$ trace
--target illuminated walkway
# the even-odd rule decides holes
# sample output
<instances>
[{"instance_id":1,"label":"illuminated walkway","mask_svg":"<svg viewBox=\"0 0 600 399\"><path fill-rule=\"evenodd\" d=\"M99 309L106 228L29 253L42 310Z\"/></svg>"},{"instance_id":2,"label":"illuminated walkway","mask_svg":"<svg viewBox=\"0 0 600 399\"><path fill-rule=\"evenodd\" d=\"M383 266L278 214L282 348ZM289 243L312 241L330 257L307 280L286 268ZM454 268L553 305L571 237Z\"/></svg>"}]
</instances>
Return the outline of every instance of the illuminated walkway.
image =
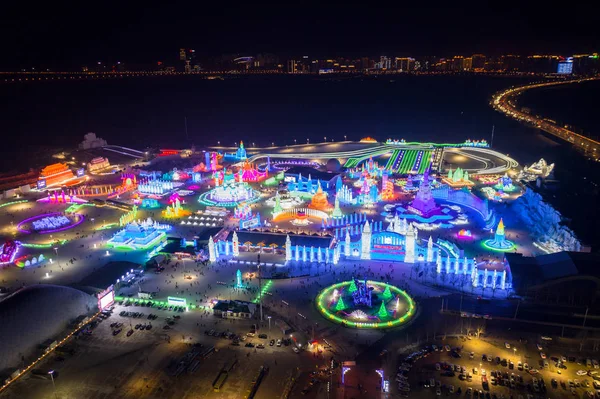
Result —
<instances>
[{"instance_id":1,"label":"illuminated walkway","mask_svg":"<svg viewBox=\"0 0 600 399\"><path fill-rule=\"evenodd\" d=\"M578 149L582 151L587 155L591 156L594 160L598 160L600 156L600 142L594 140L576 133L553 122L543 118L519 110L515 100L522 93L528 90L537 88L554 86L566 84L573 84L600 79L600 77L593 77L584 79L536 83L508 89L502 92L495 94L492 101L492 106L497 110L512 118L538 128L554 136L558 137L571 143Z\"/></svg>"}]
</instances>

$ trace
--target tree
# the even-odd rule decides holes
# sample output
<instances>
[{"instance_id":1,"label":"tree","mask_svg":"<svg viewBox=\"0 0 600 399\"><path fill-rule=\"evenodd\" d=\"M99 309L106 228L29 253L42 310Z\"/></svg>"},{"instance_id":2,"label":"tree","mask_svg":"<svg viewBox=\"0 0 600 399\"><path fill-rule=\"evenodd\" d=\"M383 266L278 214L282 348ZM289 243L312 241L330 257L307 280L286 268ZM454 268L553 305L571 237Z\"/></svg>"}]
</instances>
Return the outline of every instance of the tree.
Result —
<instances>
[{"instance_id":1,"label":"tree","mask_svg":"<svg viewBox=\"0 0 600 399\"><path fill-rule=\"evenodd\" d=\"M384 318L388 316L388 313L386 307L385 308L385 303L382 301L380 308L378 312L378 316L381 318Z\"/></svg>"},{"instance_id":2,"label":"tree","mask_svg":"<svg viewBox=\"0 0 600 399\"><path fill-rule=\"evenodd\" d=\"M279 246L278 245L274 243L270 243L272 244L269 244L270 249L271 247L272 253L275 253L275 249Z\"/></svg>"},{"instance_id":3,"label":"tree","mask_svg":"<svg viewBox=\"0 0 600 399\"><path fill-rule=\"evenodd\" d=\"M356 291L357 291L357 287L355 283L355 281L353 278L352 280L349 288L349 292L352 293Z\"/></svg>"},{"instance_id":4,"label":"tree","mask_svg":"<svg viewBox=\"0 0 600 399\"><path fill-rule=\"evenodd\" d=\"M389 284L388 286L386 283L386 287L383 293L383 298L386 300L388 300L393 296L390 290Z\"/></svg>"},{"instance_id":5,"label":"tree","mask_svg":"<svg viewBox=\"0 0 600 399\"><path fill-rule=\"evenodd\" d=\"M335 307L336 312L337 311L341 311L345 309L346 307L346 306L341 295L340 296Z\"/></svg>"},{"instance_id":6,"label":"tree","mask_svg":"<svg viewBox=\"0 0 600 399\"><path fill-rule=\"evenodd\" d=\"M252 244L252 242L248 241L243 244L247 247L247 251L249 252L250 251L250 247Z\"/></svg>"}]
</instances>

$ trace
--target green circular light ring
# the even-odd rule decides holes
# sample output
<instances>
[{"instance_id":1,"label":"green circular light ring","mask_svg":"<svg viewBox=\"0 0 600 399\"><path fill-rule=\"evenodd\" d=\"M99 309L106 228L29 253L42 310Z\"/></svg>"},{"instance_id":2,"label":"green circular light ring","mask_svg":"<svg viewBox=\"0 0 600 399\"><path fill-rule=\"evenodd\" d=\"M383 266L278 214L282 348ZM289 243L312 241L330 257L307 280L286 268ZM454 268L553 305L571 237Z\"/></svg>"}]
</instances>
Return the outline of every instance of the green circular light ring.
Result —
<instances>
[{"instance_id":1,"label":"green circular light ring","mask_svg":"<svg viewBox=\"0 0 600 399\"><path fill-rule=\"evenodd\" d=\"M326 298L332 294L335 289L340 289L350 285L353 281L348 281L337 283L325 288L317 295L316 304L319 311L323 316L329 320L347 327L361 329L376 329L397 327L406 324L416 314L416 305L413 299L404 291L392 285L381 282L368 280L367 285L376 286L384 290L386 286L389 286L391 292L403 298L408 305L408 309L403 316L388 321L376 322L356 322L348 320L338 316L329 310L327 306L327 302Z\"/></svg>"},{"instance_id":2,"label":"green circular light ring","mask_svg":"<svg viewBox=\"0 0 600 399\"><path fill-rule=\"evenodd\" d=\"M484 248L491 251L500 252L509 252L514 250L518 247L511 241L507 240L504 241L511 244L511 246L506 248L496 248L491 246L486 243L489 241L494 241L490 239L491 240L486 240L481 243Z\"/></svg>"}]
</instances>

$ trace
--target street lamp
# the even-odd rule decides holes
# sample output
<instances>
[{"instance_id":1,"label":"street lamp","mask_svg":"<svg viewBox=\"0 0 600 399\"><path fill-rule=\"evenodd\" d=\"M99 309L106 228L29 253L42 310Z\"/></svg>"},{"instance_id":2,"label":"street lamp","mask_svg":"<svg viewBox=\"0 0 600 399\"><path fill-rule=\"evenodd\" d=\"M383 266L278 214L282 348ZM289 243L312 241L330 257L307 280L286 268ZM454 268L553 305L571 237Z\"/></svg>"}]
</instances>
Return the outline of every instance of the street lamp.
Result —
<instances>
[{"instance_id":1,"label":"street lamp","mask_svg":"<svg viewBox=\"0 0 600 399\"><path fill-rule=\"evenodd\" d=\"M53 379L54 370L50 370L48 373L51 377L52 383L53 385L54 395L56 398L56 388L54 378Z\"/></svg>"},{"instance_id":2,"label":"street lamp","mask_svg":"<svg viewBox=\"0 0 600 399\"><path fill-rule=\"evenodd\" d=\"M271 316L267 316L267 317L269 324L269 332L271 329Z\"/></svg>"}]
</instances>

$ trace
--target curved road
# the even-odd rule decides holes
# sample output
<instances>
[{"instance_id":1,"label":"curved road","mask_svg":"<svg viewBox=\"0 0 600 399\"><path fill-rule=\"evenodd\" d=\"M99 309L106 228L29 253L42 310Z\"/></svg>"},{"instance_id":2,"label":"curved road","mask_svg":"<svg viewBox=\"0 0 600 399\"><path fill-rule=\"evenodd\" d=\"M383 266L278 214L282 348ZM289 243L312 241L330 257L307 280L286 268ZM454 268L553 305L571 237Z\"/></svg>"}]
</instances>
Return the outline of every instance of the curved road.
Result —
<instances>
[{"instance_id":1,"label":"curved road","mask_svg":"<svg viewBox=\"0 0 600 399\"><path fill-rule=\"evenodd\" d=\"M558 85L579 83L594 80L600 80L600 75L595 77L572 80L537 83L507 89L494 95L492 101L492 106L497 110L514 119L540 129L554 136L558 137L571 143L577 148L596 160L600 159L600 142L588 138L556 124L543 118L521 111L518 107L515 100L520 94L528 90L544 87L556 86Z\"/></svg>"}]
</instances>

